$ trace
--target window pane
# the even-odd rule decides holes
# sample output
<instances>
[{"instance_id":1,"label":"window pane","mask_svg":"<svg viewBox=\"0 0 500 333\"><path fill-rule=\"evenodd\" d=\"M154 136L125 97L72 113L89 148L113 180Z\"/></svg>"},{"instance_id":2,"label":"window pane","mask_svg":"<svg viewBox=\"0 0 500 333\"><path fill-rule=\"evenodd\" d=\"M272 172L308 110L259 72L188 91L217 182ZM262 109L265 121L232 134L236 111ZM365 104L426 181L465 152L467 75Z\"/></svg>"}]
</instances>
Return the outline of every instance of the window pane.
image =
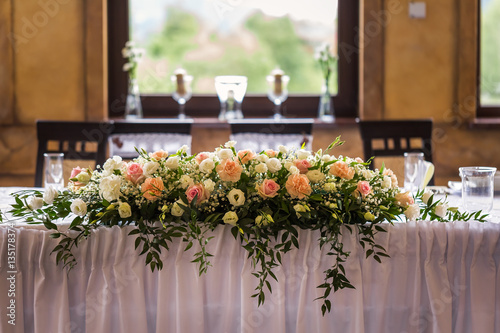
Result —
<instances>
[{"instance_id":1,"label":"window pane","mask_svg":"<svg viewBox=\"0 0 500 333\"><path fill-rule=\"evenodd\" d=\"M481 79L481 105L500 105L500 0L481 0L481 40L480 59L481 67L480 71Z\"/></svg>"},{"instance_id":2,"label":"window pane","mask_svg":"<svg viewBox=\"0 0 500 333\"><path fill-rule=\"evenodd\" d=\"M139 47L145 49L146 53L138 69L138 77L141 93L170 93L173 88L169 77L177 67L183 67L194 77L193 88L194 93L215 93L214 77L218 75L244 75L248 77L248 93L266 93L266 77L275 67L280 67L291 78L288 87L290 93L308 93L319 94L322 86L322 74L314 55L317 48L326 42L332 45L332 53L337 54L337 0L312 0L306 1L272 0L130 0L131 37ZM337 93L337 70L335 67L330 84L332 92Z\"/></svg>"}]
</instances>

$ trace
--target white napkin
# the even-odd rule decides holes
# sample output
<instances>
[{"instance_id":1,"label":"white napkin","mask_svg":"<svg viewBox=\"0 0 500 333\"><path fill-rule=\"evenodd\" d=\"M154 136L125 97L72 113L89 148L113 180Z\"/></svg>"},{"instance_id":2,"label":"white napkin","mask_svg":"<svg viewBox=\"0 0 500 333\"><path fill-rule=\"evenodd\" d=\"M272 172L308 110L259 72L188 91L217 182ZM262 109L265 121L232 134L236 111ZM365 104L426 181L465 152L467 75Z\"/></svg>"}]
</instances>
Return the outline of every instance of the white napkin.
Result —
<instances>
[{"instance_id":1,"label":"white napkin","mask_svg":"<svg viewBox=\"0 0 500 333\"><path fill-rule=\"evenodd\" d=\"M423 162L423 166L424 172L424 176L422 179L422 188L425 188L433 176L434 172L435 169L433 164L431 162L425 161Z\"/></svg>"}]
</instances>

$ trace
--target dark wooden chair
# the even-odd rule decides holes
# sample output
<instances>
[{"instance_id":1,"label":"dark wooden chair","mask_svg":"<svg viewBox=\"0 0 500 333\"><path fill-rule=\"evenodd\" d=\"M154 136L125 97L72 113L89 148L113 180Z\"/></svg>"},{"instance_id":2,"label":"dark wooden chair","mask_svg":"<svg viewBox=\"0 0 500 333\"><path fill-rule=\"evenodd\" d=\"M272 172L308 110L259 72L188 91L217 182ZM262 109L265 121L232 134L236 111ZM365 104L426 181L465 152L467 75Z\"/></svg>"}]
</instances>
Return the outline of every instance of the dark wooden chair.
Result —
<instances>
[{"instance_id":1,"label":"dark wooden chair","mask_svg":"<svg viewBox=\"0 0 500 333\"><path fill-rule=\"evenodd\" d=\"M62 121L38 120L36 124L37 128L38 148L36 163L35 183L35 187L42 187L44 163L44 153L64 153L65 160L89 160L94 161L96 165L102 165L106 160L106 155L109 132L109 128L106 122L94 122Z\"/></svg>"},{"instance_id":2,"label":"dark wooden chair","mask_svg":"<svg viewBox=\"0 0 500 333\"><path fill-rule=\"evenodd\" d=\"M433 161L432 136L433 121L429 119L417 120L394 120L372 121L364 121L358 120L363 146L365 161L371 157L396 156L403 156L405 152L423 152L425 160L431 162ZM369 168L374 169L374 163L371 163ZM434 180L431 180L431 186Z\"/></svg>"}]
</instances>

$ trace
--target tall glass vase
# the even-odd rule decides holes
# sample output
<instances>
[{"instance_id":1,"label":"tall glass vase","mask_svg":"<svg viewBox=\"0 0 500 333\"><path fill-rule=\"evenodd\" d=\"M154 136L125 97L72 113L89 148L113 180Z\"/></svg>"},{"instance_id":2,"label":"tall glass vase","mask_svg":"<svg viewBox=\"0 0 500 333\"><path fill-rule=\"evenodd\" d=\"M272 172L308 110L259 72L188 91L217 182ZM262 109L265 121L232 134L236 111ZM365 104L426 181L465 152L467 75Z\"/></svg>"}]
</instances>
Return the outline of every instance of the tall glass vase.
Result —
<instances>
[{"instance_id":1,"label":"tall glass vase","mask_svg":"<svg viewBox=\"0 0 500 333\"><path fill-rule=\"evenodd\" d=\"M125 112L125 119L137 119L143 117L142 107L140 97L139 89L137 81L135 78L130 78L129 81L128 92L126 101Z\"/></svg>"},{"instance_id":2,"label":"tall glass vase","mask_svg":"<svg viewBox=\"0 0 500 333\"><path fill-rule=\"evenodd\" d=\"M320 97L318 112L318 118L325 122L332 122L335 120L335 116L333 104L330 91L329 90L329 84L328 79L325 79Z\"/></svg>"}]
</instances>

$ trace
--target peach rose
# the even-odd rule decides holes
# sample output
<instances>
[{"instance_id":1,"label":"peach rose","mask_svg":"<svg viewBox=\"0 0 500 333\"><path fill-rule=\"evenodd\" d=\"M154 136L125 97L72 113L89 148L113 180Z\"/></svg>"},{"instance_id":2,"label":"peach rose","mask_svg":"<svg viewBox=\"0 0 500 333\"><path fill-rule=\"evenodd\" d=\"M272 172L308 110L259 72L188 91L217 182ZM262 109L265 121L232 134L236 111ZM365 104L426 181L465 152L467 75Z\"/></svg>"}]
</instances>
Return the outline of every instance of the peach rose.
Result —
<instances>
[{"instance_id":1,"label":"peach rose","mask_svg":"<svg viewBox=\"0 0 500 333\"><path fill-rule=\"evenodd\" d=\"M330 174L331 174L338 177L349 180L353 178L355 173L354 169L350 167L349 166L346 162L342 161L338 161L334 163L333 163L330 168Z\"/></svg>"},{"instance_id":2,"label":"peach rose","mask_svg":"<svg viewBox=\"0 0 500 333\"><path fill-rule=\"evenodd\" d=\"M280 185L278 184L273 180L269 179L265 179L261 184L257 186L257 190L259 195L264 199L271 198L275 197L278 193L277 193L280 188Z\"/></svg>"},{"instance_id":3,"label":"peach rose","mask_svg":"<svg viewBox=\"0 0 500 333\"><path fill-rule=\"evenodd\" d=\"M410 205L414 204L414 200L410 192L406 192L402 193L399 193L395 195L396 204L397 204L400 206L405 208L410 206Z\"/></svg>"},{"instance_id":4,"label":"peach rose","mask_svg":"<svg viewBox=\"0 0 500 333\"><path fill-rule=\"evenodd\" d=\"M197 154L195 158L196 163L199 165L202 161L206 159L210 156L208 152L201 152Z\"/></svg>"},{"instance_id":5,"label":"peach rose","mask_svg":"<svg viewBox=\"0 0 500 333\"><path fill-rule=\"evenodd\" d=\"M191 203L193 199L197 196L197 204L199 204L208 199L210 195L210 192L201 184L196 184L187 188L186 192L185 193L187 197L189 203Z\"/></svg>"},{"instance_id":6,"label":"peach rose","mask_svg":"<svg viewBox=\"0 0 500 333\"><path fill-rule=\"evenodd\" d=\"M135 184L137 184L143 180L144 179L142 166L138 163L132 162L133 163L129 163L127 167L126 172L125 178Z\"/></svg>"},{"instance_id":7,"label":"peach rose","mask_svg":"<svg viewBox=\"0 0 500 333\"><path fill-rule=\"evenodd\" d=\"M293 174L288 177L286 184L286 188L288 192L291 196L293 198L303 199L305 196L309 196L311 194L312 190L309 183L309 180L306 175L300 174Z\"/></svg>"},{"instance_id":8,"label":"peach rose","mask_svg":"<svg viewBox=\"0 0 500 333\"><path fill-rule=\"evenodd\" d=\"M141 188L143 195L147 200L154 201L161 197L162 191L164 190L164 186L163 181L160 176L155 178L147 178L142 185Z\"/></svg>"},{"instance_id":9,"label":"peach rose","mask_svg":"<svg viewBox=\"0 0 500 333\"><path fill-rule=\"evenodd\" d=\"M293 161L294 165L298 168L301 174L304 174L308 172L310 167L312 166L309 161L308 161L305 159L297 159Z\"/></svg>"},{"instance_id":10,"label":"peach rose","mask_svg":"<svg viewBox=\"0 0 500 333\"><path fill-rule=\"evenodd\" d=\"M272 158L276 156L277 155L277 151L271 149L267 149L266 151L265 149L265 154L270 158Z\"/></svg>"},{"instance_id":11,"label":"peach rose","mask_svg":"<svg viewBox=\"0 0 500 333\"><path fill-rule=\"evenodd\" d=\"M237 155L243 165L247 163L251 160L254 159L256 154L253 151L249 150L242 150L238 151Z\"/></svg>"},{"instance_id":12,"label":"peach rose","mask_svg":"<svg viewBox=\"0 0 500 333\"><path fill-rule=\"evenodd\" d=\"M355 160L357 163L364 163L363 159L359 158L361 157L356 157Z\"/></svg>"},{"instance_id":13,"label":"peach rose","mask_svg":"<svg viewBox=\"0 0 500 333\"><path fill-rule=\"evenodd\" d=\"M383 175L385 176L389 176L391 179L391 184L392 188L394 188L398 187L398 181L396 176L392 170L386 168L385 170L384 168Z\"/></svg>"},{"instance_id":14,"label":"peach rose","mask_svg":"<svg viewBox=\"0 0 500 333\"><path fill-rule=\"evenodd\" d=\"M218 166L217 164L216 170L221 180L226 181L236 182L240 179L243 169L241 165L236 161L232 159L227 159L222 161Z\"/></svg>"},{"instance_id":15,"label":"peach rose","mask_svg":"<svg viewBox=\"0 0 500 333\"><path fill-rule=\"evenodd\" d=\"M371 186L370 185L368 181L359 181L357 185L357 190L361 195L363 198L367 195L372 192Z\"/></svg>"},{"instance_id":16,"label":"peach rose","mask_svg":"<svg viewBox=\"0 0 500 333\"><path fill-rule=\"evenodd\" d=\"M149 155L151 158L156 160L157 161L161 161L159 160L164 159L169 156L168 152L167 152L163 150L160 150L153 153L150 153Z\"/></svg>"}]
</instances>

